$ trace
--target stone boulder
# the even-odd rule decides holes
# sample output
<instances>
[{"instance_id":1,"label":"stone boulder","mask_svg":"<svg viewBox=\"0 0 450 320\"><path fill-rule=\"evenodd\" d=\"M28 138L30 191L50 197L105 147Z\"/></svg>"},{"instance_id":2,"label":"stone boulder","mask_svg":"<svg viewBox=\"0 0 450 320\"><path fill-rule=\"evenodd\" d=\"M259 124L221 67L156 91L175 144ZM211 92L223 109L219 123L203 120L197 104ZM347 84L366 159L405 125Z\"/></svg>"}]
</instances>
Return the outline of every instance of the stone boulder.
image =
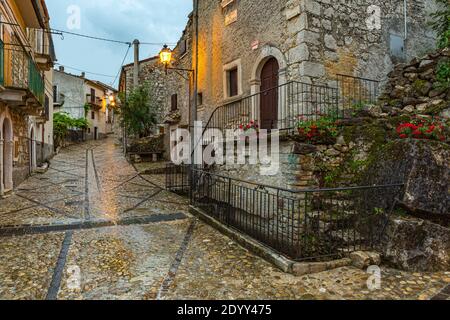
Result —
<instances>
[{"instance_id":1,"label":"stone boulder","mask_svg":"<svg viewBox=\"0 0 450 320\"><path fill-rule=\"evenodd\" d=\"M390 143L375 155L363 176L364 183L370 185L382 185L400 183L405 183L404 191L400 194L398 199L401 205L411 212L432 217L443 216L450 218L450 198L449 194L450 186L450 148L448 144L436 141L407 139L405 140L397 140Z\"/></svg>"},{"instance_id":2,"label":"stone boulder","mask_svg":"<svg viewBox=\"0 0 450 320\"><path fill-rule=\"evenodd\" d=\"M390 219L386 228L382 241L382 253L384 262L394 267L413 272L431 272L446 271L450 270L450 229L441 226L428 221L412 218L395 217Z\"/></svg>"}]
</instances>

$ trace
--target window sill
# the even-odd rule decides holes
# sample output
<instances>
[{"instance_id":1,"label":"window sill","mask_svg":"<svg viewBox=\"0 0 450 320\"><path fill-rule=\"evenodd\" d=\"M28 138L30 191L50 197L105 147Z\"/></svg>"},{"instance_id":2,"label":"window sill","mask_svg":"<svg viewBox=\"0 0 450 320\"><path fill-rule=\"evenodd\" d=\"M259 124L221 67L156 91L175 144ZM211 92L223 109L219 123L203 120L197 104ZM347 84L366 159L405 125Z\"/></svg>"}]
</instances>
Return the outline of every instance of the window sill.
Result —
<instances>
[{"instance_id":1,"label":"window sill","mask_svg":"<svg viewBox=\"0 0 450 320\"><path fill-rule=\"evenodd\" d=\"M245 96L242 94L237 95L232 97L226 97L226 98L222 100L222 104L229 104L237 101L242 100L242 98Z\"/></svg>"}]
</instances>

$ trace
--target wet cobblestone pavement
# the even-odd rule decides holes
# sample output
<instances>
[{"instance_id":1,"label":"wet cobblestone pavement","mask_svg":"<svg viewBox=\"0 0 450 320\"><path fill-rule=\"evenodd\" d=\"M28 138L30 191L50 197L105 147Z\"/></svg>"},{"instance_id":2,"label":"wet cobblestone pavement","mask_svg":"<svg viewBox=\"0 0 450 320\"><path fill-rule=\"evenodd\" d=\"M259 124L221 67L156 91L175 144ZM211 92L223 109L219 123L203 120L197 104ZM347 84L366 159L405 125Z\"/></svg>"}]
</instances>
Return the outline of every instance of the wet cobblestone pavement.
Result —
<instances>
[{"instance_id":1,"label":"wet cobblestone pavement","mask_svg":"<svg viewBox=\"0 0 450 320\"><path fill-rule=\"evenodd\" d=\"M48 173L31 177L17 189L13 195L0 201L0 299L433 299L449 299L450 272L428 274L403 272L383 267L381 290L370 291L367 287L368 274L359 269L343 268L310 276L296 277L285 274L247 251L215 230L189 216L187 200L163 190L164 179L163 175L143 175L139 173L159 165L149 164L130 165L123 156L120 149L111 139L72 146L54 158Z\"/></svg>"}]
</instances>

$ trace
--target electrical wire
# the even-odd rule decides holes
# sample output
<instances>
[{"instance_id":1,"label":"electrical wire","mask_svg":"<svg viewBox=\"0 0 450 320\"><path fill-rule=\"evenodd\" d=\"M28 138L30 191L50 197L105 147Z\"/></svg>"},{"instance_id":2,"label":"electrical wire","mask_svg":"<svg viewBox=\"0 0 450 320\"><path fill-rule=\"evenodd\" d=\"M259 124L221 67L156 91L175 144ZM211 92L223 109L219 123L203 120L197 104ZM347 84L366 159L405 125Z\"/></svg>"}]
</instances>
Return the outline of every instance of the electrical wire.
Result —
<instances>
[{"instance_id":1,"label":"electrical wire","mask_svg":"<svg viewBox=\"0 0 450 320\"><path fill-rule=\"evenodd\" d=\"M66 68L82 72L86 72L84 73L89 74L100 76L112 78L115 78L115 76L109 75L98 73L87 71L73 67L61 64L60 63L56 63L56 65L62 66Z\"/></svg>"},{"instance_id":2,"label":"electrical wire","mask_svg":"<svg viewBox=\"0 0 450 320\"><path fill-rule=\"evenodd\" d=\"M117 80L119 76L122 71L124 65L129 53L131 46L131 44L130 44L125 55L120 67L120 68L114 80L112 81L114 82L111 82L110 86L114 86L114 85Z\"/></svg>"}]
</instances>

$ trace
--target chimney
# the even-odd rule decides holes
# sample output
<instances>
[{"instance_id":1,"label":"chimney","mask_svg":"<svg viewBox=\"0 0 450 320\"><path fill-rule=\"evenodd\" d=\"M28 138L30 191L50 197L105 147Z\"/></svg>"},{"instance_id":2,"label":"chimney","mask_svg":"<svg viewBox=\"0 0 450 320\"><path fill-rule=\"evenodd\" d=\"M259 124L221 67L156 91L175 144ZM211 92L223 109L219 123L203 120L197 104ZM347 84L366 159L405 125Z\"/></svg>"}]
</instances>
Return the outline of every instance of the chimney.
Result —
<instances>
[{"instance_id":1,"label":"chimney","mask_svg":"<svg viewBox=\"0 0 450 320\"><path fill-rule=\"evenodd\" d=\"M140 43L137 39L133 41L134 49L134 62L133 81L133 87L136 88L139 84L139 47Z\"/></svg>"},{"instance_id":2,"label":"chimney","mask_svg":"<svg viewBox=\"0 0 450 320\"><path fill-rule=\"evenodd\" d=\"M82 72L81 74L81 78L85 78L85 72Z\"/></svg>"},{"instance_id":3,"label":"chimney","mask_svg":"<svg viewBox=\"0 0 450 320\"><path fill-rule=\"evenodd\" d=\"M64 72L65 70L64 66L60 66L59 69L60 72Z\"/></svg>"}]
</instances>

